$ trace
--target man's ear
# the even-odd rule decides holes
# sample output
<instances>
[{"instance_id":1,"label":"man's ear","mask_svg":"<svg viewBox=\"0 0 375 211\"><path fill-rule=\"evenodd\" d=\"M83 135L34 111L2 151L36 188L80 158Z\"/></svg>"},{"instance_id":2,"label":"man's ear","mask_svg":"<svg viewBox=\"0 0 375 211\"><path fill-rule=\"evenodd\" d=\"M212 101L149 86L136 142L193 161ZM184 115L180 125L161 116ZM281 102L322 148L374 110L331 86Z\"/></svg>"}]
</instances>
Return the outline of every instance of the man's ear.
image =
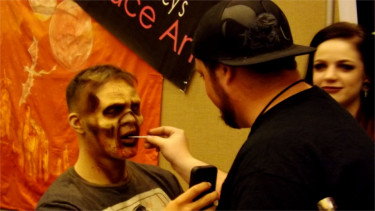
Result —
<instances>
[{"instance_id":1,"label":"man's ear","mask_svg":"<svg viewBox=\"0 0 375 211\"><path fill-rule=\"evenodd\" d=\"M218 70L216 70L216 74L217 78L219 78L222 84L223 83L225 85L230 85L230 84L233 80L235 76L235 72L233 67L222 64L220 64Z\"/></svg>"},{"instance_id":2,"label":"man's ear","mask_svg":"<svg viewBox=\"0 0 375 211\"><path fill-rule=\"evenodd\" d=\"M84 131L82 127L82 124L79 114L75 113L70 113L68 116L68 120L70 125L77 133L82 134Z\"/></svg>"}]
</instances>

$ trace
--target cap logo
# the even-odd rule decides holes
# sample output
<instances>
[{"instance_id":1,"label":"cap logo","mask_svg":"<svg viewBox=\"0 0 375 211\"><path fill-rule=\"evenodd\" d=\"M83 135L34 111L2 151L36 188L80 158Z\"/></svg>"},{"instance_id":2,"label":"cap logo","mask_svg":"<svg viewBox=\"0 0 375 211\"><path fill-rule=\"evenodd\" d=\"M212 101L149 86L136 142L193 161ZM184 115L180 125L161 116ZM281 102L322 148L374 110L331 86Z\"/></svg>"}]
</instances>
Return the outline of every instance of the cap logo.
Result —
<instances>
[{"instance_id":1,"label":"cap logo","mask_svg":"<svg viewBox=\"0 0 375 211\"><path fill-rule=\"evenodd\" d=\"M281 26L279 27L282 35L286 40L290 41L290 37L287 37L284 32L282 27Z\"/></svg>"},{"instance_id":2,"label":"cap logo","mask_svg":"<svg viewBox=\"0 0 375 211\"><path fill-rule=\"evenodd\" d=\"M222 36L227 39L232 41L229 44L231 48L244 49L250 49L254 50L259 49L266 49L269 47L273 47L279 43L280 43L280 39L279 35L276 31L278 25L277 20L273 14L269 13L262 13L257 16L254 10L248 6L242 5L236 5L225 9L222 16Z\"/></svg>"},{"instance_id":3,"label":"cap logo","mask_svg":"<svg viewBox=\"0 0 375 211\"><path fill-rule=\"evenodd\" d=\"M195 58L213 61L228 65L235 66L252 65L271 61L283 58L301 55L313 52L315 49L310 47L294 44L288 21L280 8L270 0L226 0L221 1L206 12L199 24L194 35L193 48L193 53Z\"/></svg>"}]
</instances>

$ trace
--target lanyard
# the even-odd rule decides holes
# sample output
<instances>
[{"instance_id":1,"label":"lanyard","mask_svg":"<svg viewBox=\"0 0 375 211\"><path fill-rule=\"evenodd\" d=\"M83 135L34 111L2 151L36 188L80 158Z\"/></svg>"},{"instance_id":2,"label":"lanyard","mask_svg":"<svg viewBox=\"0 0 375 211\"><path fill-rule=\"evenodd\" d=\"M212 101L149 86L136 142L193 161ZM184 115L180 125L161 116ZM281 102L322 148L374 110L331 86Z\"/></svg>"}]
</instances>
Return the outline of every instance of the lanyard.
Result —
<instances>
[{"instance_id":1,"label":"lanyard","mask_svg":"<svg viewBox=\"0 0 375 211\"><path fill-rule=\"evenodd\" d=\"M265 113L265 112L272 103L285 92L291 88L299 83L303 82L304 80L305 79L300 79L302 80L299 80L293 83L292 84L285 88L280 92L273 98L270 101L264 108L257 118L257 119Z\"/></svg>"}]
</instances>

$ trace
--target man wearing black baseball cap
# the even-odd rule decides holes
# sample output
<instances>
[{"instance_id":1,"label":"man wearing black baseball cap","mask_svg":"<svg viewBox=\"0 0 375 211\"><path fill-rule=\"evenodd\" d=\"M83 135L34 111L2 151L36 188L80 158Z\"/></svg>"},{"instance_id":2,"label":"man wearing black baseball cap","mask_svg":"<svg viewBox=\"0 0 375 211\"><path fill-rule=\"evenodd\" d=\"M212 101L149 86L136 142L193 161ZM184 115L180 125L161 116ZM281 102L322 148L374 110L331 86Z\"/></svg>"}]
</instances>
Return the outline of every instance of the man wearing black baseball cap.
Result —
<instances>
[{"instance_id":1,"label":"man wearing black baseball cap","mask_svg":"<svg viewBox=\"0 0 375 211\"><path fill-rule=\"evenodd\" d=\"M303 81L296 68L295 56L314 52L313 48L294 44L286 17L277 5L268 0L240 1L233 0L220 2L211 8L202 18L194 36L193 51L195 58L195 70L204 78L207 95L220 110L224 121L233 128L251 128L251 132L238 153L228 174L219 171L217 184L219 189L224 178L217 210L247 210L258 209L277 210L281 209L296 210L313 210L318 208L321 202L328 201L330 206L345 210L374 209L374 144L349 113L338 104L327 94L317 87L312 87ZM188 182L191 168L205 163L192 157L187 148L186 139L182 130L172 127L162 127L149 130L148 142L158 146L167 160L171 162L173 168Z\"/></svg>"}]
</instances>

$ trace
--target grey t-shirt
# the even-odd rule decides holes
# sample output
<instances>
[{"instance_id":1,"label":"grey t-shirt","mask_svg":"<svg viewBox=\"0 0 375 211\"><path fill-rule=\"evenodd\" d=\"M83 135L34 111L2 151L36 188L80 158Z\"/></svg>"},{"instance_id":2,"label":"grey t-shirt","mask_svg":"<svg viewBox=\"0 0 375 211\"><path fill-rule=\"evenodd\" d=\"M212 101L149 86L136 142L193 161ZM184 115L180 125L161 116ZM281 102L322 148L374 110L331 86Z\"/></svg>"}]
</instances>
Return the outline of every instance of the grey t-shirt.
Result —
<instances>
[{"instance_id":1,"label":"grey t-shirt","mask_svg":"<svg viewBox=\"0 0 375 211\"><path fill-rule=\"evenodd\" d=\"M69 168L66 172L59 176L51 186L47 190L38 202L36 209L39 210L94 210L162 210L170 200L175 198L183 192L183 191L175 176L169 172L165 170L155 166L136 163L131 161L127 161L127 166L130 177L127 181L120 185L112 186L103 186L90 183L82 179L76 172L73 167Z\"/></svg>"}]
</instances>

